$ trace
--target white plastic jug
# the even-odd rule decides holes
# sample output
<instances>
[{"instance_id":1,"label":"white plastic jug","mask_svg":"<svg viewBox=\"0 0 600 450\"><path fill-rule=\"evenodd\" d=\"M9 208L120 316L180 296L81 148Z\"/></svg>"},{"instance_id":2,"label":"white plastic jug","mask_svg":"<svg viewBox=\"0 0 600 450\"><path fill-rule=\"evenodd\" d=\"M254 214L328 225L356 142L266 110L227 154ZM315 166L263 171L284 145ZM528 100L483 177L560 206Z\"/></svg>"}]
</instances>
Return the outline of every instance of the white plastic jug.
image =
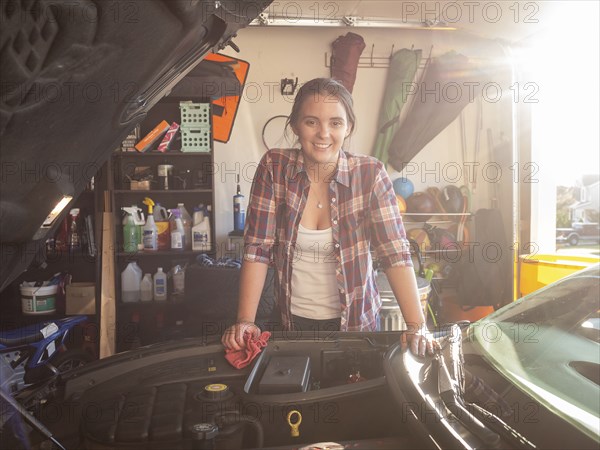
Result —
<instances>
[{"instance_id":1,"label":"white plastic jug","mask_svg":"<svg viewBox=\"0 0 600 450\"><path fill-rule=\"evenodd\" d=\"M175 208L170 210L171 214L170 222L171 248L173 250L185 250L186 239L184 227L179 209Z\"/></svg>"},{"instance_id":2,"label":"white plastic jug","mask_svg":"<svg viewBox=\"0 0 600 450\"><path fill-rule=\"evenodd\" d=\"M190 250L192 247L192 227L193 225L192 218L182 202L177 204L177 209L179 209L184 229L185 237L184 241L185 245L185 250Z\"/></svg>"},{"instance_id":3,"label":"white plastic jug","mask_svg":"<svg viewBox=\"0 0 600 450\"><path fill-rule=\"evenodd\" d=\"M139 266L136 261L133 261L132 263L133 267L138 274L140 279L141 280L143 273L142 269Z\"/></svg>"},{"instance_id":4,"label":"white plastic jug","mask_svg":"<svg viewBox=\"0 0 600 450\"><path fill-rule=\"evenodd\" d=\"M146 273L143 278L141 282L141 301L145 302L146 301L153 301L153 281L151 273Z\"/></svg>"},{"instance_id":5,"label":"white plastic jug","mask_svg":"<svg viewBox=\"0 0 600 450\"><path fill-rule=\"evenodd\" d=\"M170 248L169 214L166 208L165 208L158 203L156 203L153 212L154 221L156 226L157 232L157 238L158 250L169 250Z\"/></svg>"},{"instance_id":6,"label":"white plastic jug","mask_svg":"<svg viewBox=\"0 0 600 450\"><path fill-rule=\"evenodd\" d=\"M156 222L163 221L168 221L169 217L169 214L166 208L161 205L160 203L156 203L153 210L153 215Z\"/></svg>"},{"instance_id":7,"label":"white plastic jug","mask_svg":"<svg viewBox=\"0 0 600 450\"><path fill-rule=\"evenodd\" d=\"M192 247L194 251L209 251L211 247L210 223L209 218L205 216L201 222L196 225L192 228Z\"/></svg>"},{"instance_id":8,"label":"white plastic jug","mask_svg":"<svg viewBox=\"0 0 600 450\"><path fill-rule=\"evenodd\" d=\"M121 296L122 302L128 303L129 302L136 302L140 301L141 293L141 289L140 291L142 274L140 269L135 262L130 262L121 274Z\"/></svg>"}]
</instances>

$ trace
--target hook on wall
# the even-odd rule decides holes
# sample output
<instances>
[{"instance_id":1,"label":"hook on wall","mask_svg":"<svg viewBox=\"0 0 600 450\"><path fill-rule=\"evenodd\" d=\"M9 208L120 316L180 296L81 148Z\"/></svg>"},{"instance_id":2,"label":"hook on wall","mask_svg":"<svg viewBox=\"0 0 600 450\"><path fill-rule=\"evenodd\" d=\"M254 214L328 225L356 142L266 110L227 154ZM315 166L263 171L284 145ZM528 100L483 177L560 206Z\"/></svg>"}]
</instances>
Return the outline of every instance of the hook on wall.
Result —
<instances>
[{"instance_id":1,"label":"hook on wall","mask_svg":"<svg viewBox=\"0 0 600 450\"><path fill-rule=\"evenodd\" d=\"M296 76L295 81L291 79L287 78L281 79L280 86L280 91L282 96L285 95L294 95L298 84L298 76L297 78Z\"/></svg>"}]
</instances>

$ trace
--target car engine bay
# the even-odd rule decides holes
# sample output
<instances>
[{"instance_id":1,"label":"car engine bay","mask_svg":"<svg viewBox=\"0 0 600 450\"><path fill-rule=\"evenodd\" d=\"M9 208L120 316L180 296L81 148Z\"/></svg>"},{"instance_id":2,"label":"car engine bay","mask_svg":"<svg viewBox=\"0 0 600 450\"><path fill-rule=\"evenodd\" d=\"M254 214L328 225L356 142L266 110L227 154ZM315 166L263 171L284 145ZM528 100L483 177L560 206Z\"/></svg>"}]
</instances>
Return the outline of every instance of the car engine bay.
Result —
<instances>
[{"instance_id":1,"label":"car engine bay","mask_svg":"<svg viewBox=\"0 0 600 450\"><path fill-rule=\"evenodd\" d=\"M113 365L99 363L96 370L67 380L59 396L46 400L36 414L68 448L156 449L193 448L261 448L289 446L293 448L319 442L352 442L360 448L411 448L411 442L400 422L397 404L390 396L383 370L383 361L391 340L397 342L397 334L382 333L378 336L339 340L323 339L315 345L315 340L273 339L251 365L241 370L233 369L225 359L221 345L183 346L146 355L123 354L128 361L118 361L119 374L113 373Z\"/></svg>"}]
</instances>

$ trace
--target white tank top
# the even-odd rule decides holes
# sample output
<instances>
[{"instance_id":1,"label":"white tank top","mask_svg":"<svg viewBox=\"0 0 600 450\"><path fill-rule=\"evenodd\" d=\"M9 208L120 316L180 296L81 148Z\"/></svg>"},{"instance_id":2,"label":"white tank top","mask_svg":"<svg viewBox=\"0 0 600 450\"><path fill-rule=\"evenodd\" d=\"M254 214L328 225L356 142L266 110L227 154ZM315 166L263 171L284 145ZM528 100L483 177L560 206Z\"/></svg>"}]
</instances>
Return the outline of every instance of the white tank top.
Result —
<instances>
[{"instance_id":1,"label":"white tank top","mask_svg":"<svg viewBox=\"0 0 600 450\"><path fill-rule=\"evenodd\" d=\"M320 320L339 318L341 314L340 300L337 286L336 273L337 262L334 249L332 228L321 230L310 230L300 225L296 243L295 256L292 262L291 297L291 313L301 317Z\"/></svg>"}]
</instances>

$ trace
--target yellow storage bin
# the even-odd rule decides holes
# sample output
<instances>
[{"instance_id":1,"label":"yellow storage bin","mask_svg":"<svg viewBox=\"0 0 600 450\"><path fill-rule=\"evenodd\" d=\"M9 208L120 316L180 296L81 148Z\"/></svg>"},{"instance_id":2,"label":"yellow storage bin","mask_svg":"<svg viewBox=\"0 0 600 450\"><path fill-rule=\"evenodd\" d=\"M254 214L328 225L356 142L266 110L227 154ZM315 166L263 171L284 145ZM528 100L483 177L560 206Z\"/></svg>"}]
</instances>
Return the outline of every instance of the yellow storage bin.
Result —
<instances>
[{"instance_id":1,"label":"yellow storage bin","mask_svg":"<svg viewBox=\"0 0 600 450\"><path fill-rule=\"evenodd\" d=\"M600 262L600 258L596 257L563 255L557 254L539 254L534 255L521 255L519 258L519 274L520 272L519 287L520 297L526 295L566 276L583 269L593 264Z\"/></svg>"}]
</instances>

